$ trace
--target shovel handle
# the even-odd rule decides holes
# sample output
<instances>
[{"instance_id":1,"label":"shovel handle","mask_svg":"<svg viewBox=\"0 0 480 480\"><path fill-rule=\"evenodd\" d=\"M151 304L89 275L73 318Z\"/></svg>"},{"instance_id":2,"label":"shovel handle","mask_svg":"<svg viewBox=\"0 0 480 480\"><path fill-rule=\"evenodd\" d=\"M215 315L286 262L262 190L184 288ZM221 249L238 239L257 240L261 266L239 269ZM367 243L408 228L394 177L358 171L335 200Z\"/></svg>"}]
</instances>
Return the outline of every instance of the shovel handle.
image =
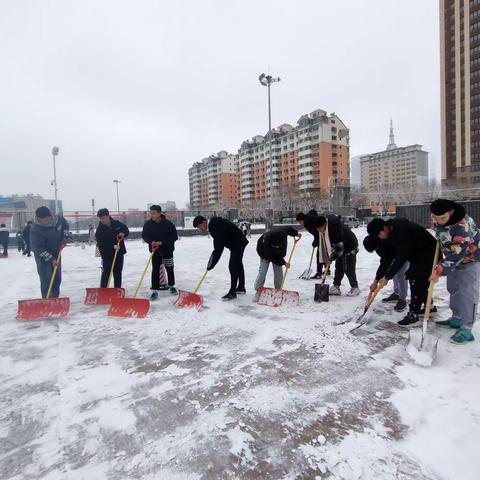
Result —
<instances>
[{"instance_id":1,"label":"shovel handle","mask_svg":"<svg viewBox=\"0 0 480 480\"><path fill-rule=\"evenodd\" d=\"M297 244L300 240L301 237L294 239L294 244L290 253L288 261L288 264L290 264L295 250ZM286 267L285 271L280 288L283 289L289 269L289 267Z\"/></svg>"},{"instance_id":2,"label":"shovel handle","mask_svg":"<svg viewBox=\"0 0 480 480\"><path fill-rule=\"evenodd\" d=\"M433 293L433 291L435 283L431 281L430 282L428 292L427 301L426 299L425 307L424 322L427 322L429 319L431 308ZM439 241L437 240L436 246L433 263L432 270L432 276L435 272L435 268L437 263L438 263L439 253L440 248L439 245Z\"/></svg>"},{"instance_id":3,"label":"shovel handle","mask_svg":"<svg viewBox=\"0 0 480 480\"><path fill-rule=\"evenodd\" d=\"M51 279L49 285L48 291L47 292L46 299L50 298L51 292L53 287L54 279L55 279L58 268L58 265L61 259L62 251L62 247L59 252L56 261L57 259L57 264L56 264L52 273Z\"/></svg>"},{"instance_id":4,"label":"shovel handle","mask_svg":"<svg viewBox=\"0 0 480 480\"><path fill-rule=\"evenodd\" d=\"M152 251L148 259L145 267L138 283L133 296L134 299L137 295L142 283L147 270L158 247L154 246L156 247L152 247Z\"/></svg>"},{"instance_id":5,"label":"shovel handle","mask_svg":"<svg viewBox=\"0 0 480 480\"><path fill-rule=\"evenodd\" d=\"M108 279L106 288L107 287L108 288L112 277L114 268L116 261L119 249L115 249L115 251ZM117 242L117 247L119 247L122 240L120 238Z\"/></svg>"},{"instance_id":6,"label":"shovel handle","mask_svg":"<svg viewBox=\"0 0 480 480\"><path fill-rule=\"evenodd\" d=\"M203 283L207 275L208 271L207 269L201 278L195 289L193 293L196 294L199 289Z\"/></svg>"},{"instance_id":7,"label":"shovel handle","mask_svg":"<svg viewBox=\"0 0 480 480\"><path fill-rule=\"evenodd\" d=\"M371 290L365 306L365 313L367 312L375 299L381 288L380 286L377 286L375 290L372 292Z\"/></svg>"}]
</instances>

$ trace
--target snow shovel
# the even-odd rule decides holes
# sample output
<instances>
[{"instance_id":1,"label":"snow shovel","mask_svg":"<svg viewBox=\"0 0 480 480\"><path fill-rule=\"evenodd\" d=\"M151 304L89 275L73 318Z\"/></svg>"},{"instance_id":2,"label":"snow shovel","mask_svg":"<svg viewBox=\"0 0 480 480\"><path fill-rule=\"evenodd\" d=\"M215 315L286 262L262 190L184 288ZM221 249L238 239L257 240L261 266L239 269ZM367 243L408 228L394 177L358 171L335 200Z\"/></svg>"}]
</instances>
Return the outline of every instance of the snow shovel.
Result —
<instances>
[{"instance_id":1,"label":"snow shovel","mask_svg":"<svg viewBox=\"0 0 480 480\"><path fill-rule=\"evenodd\" d=\"M328 273L329 264L325 264L324 266L325 270L322 276L321 283L315 285L314 301L317 302L328 302L329 300L329 284L325 285L326 277Z\"/></svg>"},{"instance_id":2,"label":"snow shovel","mask_svg":"<svg viewBox=\"0 0 480 480\"><path fill-rule=\"evenodd\" d=\"M365 316L376 297L381 288L380 286L376 286L378 287L372 292L371 290L370 292L365 305L363 313L357 318L356 322L358 325L354 327L354 328L350 330L350 333L355 331L367 323L368 323L369 319L364 317Z\"/></svg>"},{"instance_id":3,"label":"snow shovel","mask_svg":"<svg viewBox=\"0 0 480 480\"><path fill-rule=\"evenodd\" d=\"M307 269L297 278L308 280L311 278L312 272L312 268L311 270L314 255L315 251L315 247L313 247L308 269Z\"/></svg>"},{"instance_id":4,"label":"snow shovel","mask_svg":"<svg viewBox=\"0 0 480 480\"><path fill-rule=\"evenodd\" d=\"M108 279L106 288L86 288L86 296L83 304L92 305L105 305L111 303L112 299L117 298L122 298L125 296L125 292L124 288L108 288L111 280L119 249L120 248L116 248L115 251ZM121 239L117 240L117 246L120 247Z\"/></svg>"},{"instance_id":5,"label":"snow shovel","mask_svg":"<svg viewBox=\"0 0 480 480\"><path fill-rule=\"evenodd\" d=\"M430 282L429 286L427 299L425 305L425 310L421 333L417 331L409 330L408 340L406 347L407 353L411 356L415 363L421 366L431 366L436 356L439 338L439 336L427 335L427 330L433 296L434 282ZM432 276L435 272L435 268L439 257L439 242L437 242L432 269Z\"/></svg>"},{"instance_id":6,"label":"snow shovel","mask_svg":"<svg viewBox=\"0 0 480 480\"><path fill-rule=\"evenodd\" d=\"M294 305L298 305L299 301L299 292L295 291L289 291L283 289L289 269L290 268L286 267L282 282L280 289L263 287L259 289L257 304L277 307L282 305L287 306ZM294 244L291 251L288 262L290 265L297 244L300 238L294 240Z\"/></svg>"},{"instance_id":7,"label":"snow shovel","mask_svg":"<svg viewBox=\"0 0 480 480\"><path fill-rule=\"evenodd\" d=\"M203 305L203 297L197 293L199 289L206 277L208 270L206 270L194 291L195 292L190 292L182 290L179 290L177 300L173 303L178 307L190 307L201 308Z\"/></svg>"},{"instance_id":8,"label":"snow shovel","mask_svg":"<svg viewBox=\"0 0 480 480\"><path fill-rule=\"evenodd\" d=\"M108 316L138 318L143 318L147 315L150 306L150 302L148 299L140 298L136 298L137 295L142 283L147 270L152 260L154 253L158 249L154 246L135 290L133 297L115 298L112 299L108 312Z\"/></svg>"},{"instance_id":9,"label":"snow shovel","mask_svg":"<svg viewBox=\"0 0 480 480\"><path fill-rule=\"evenodd\" d=\"M57 259L57 264L54 268L50 282L47 294L45 299L21 300L18 301L18 305L17 320L33 320L54 317L63 317L68 314L70 306L70 300L68 297L58 298L50 298L51 292L58 268L58 264L61 259L62 249L60 249Z\"/></svg>"}]
</instances>

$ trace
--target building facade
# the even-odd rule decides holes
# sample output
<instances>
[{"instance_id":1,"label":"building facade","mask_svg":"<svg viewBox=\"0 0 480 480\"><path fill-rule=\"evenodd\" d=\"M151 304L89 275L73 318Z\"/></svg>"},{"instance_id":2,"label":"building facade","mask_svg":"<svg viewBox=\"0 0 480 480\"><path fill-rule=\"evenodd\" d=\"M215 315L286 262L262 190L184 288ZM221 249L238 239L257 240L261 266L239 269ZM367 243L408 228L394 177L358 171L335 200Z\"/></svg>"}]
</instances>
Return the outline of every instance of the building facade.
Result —
<instances>
[{"instance_id":1,"label":"building facade","mask_svg":"<svg viewBox=\"0 0 480 480\"><path fill-rule=\"evenodd\" d=\"M280 197L287 192L296 192L300 195L307 195L312 192L327 191L332 183L332 178L343 184L349 183L349 130L336 114L327 115L324 110L315 110L314 112L301 116L296 127L286 124L281 125L276 129L272 129L272 137L257 135L250 141L243 142L238 152L239 172L239 200L243 206L258 200L266 200L270 195L270 144L272 149L272 178L274 195Z\"/></svg>"},{"instance_id":2,"label":"building facade","mask_svg":"<svg viewBox=\"0 0 480 480\"><path fill-rule=\"evenodd\" d=\"M238 179L237 156L224 151L218 153L193 164L189 171L190 204L192 208L204 208L216 206L223 206L232 207L238 205Z\"/></svg>"},{"instance_id":3,"label":"building facade","mask_svg":"<svg viewBox=\"0 0 480 480\"><path fill-rule=\"evenodd\" d=\"M447 183L451 181L466 183L480 183L480 0L440 0L441 95L442 151L442 180Z\"/></svg>"},{"instance_id":4,"label":"building facade","mask_svg":"<svg viewBox=\"0 0 480 480\"><path fill-rule=\"evenodd\" d=\"M389 143L386 150L375 153L360 156L361 176L361 187L364 192L375 192L379 190L390 190L406 188L415 188L419 186L426 186L428 183L428 152L422 150L422 146L417 144L401 147L397 147L394 138L393 127L391 123L390 132Z\"/></svg>"},{"instance_id":5,"label":"building facade","mask_svg":"<svg viewBox=\"0 0 480 480\"><path fill-rule=\"evenodd\" d=\"M257 202L266 203L270 196L270 146L272 151L272 175L274 195L277 199L287 194L307 196L314 192L329 191L333 185L349 186L349 130L335 113L328 115L324 110L315 110L314 112L301 116L295 127L288 124L281 125L265 136L257 135L241 144L237 155L231 155L226 152L220 152L194 164L189 170L190 202L192 208L212 206L219 203L240 206L253 205Z\"/></svg>"}]
</instances>

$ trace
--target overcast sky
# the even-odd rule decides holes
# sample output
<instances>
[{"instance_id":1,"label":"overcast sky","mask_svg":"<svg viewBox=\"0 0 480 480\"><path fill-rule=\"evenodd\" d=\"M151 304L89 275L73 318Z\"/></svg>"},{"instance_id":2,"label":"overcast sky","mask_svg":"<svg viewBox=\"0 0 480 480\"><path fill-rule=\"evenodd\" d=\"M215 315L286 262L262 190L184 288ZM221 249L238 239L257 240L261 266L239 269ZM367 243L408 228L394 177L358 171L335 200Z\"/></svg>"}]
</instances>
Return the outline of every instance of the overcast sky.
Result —
<instances>
[{"instance_id":1,"label":"overcast sky","mask_svg":"<svg viewBox=\"0 0 480 480\"><path fill-rule=\"evenodd\" d=\"M36 193L53 198L51 147L60 146L57 168L59 191L65 210L89 210L91 198L95 198L97 207L117 208L113 178L120 178L120 208L145 208L147 203L174 200L181 208L188 200L188 169L192 163L220 150L236 152L242 141L267 131L266 89L257 82L258 75L267 70L283 79L272 87L273 124L295 123L301 115L319 108L338 114L351 130L351 156L384 149L388 141L389 118L393 116L397 145L420 143L431 153L431 163L439 172L440 152L440 105L438 0L170 0L0 0L0 194Z\"/></svg>"}]
</instances>

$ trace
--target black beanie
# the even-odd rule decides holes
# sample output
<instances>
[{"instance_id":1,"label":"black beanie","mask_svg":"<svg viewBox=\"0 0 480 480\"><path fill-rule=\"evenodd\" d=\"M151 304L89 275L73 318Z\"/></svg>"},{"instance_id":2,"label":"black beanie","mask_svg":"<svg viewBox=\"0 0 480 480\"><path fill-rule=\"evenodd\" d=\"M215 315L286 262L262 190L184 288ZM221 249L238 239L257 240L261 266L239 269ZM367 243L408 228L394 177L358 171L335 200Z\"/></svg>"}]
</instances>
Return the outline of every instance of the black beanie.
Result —
<instances>
[{"instance_id":1,"label":"black beanie","mask_svg":"<svg viewBox=\"0 0 480 480\"><path fill-rule=\"evenodd\" d=\"M383 229L386 225L386 223L383 219L379 218L375 218L369 222L367 226L367 231L369 235L378 236L378 235Z\"/></svg>"},{"instance_id":2,"label":"black beanie","mask_svg":"<svg viewBox=\"0 0 480 480\"><path fill-rule=\"evenodd\" d=\"M442 215L446 213L450 210L455 210L456 204L456 203L450 200L446 199L438 199L434 201L433 201L430 206L431 213L438 216Z\"/></svg>"},{"instance_id":3,"label":"black beanie","mask_svg":"<svg viewBox=\"0 0 480 480\"><path fill-rule=\"evenodd\" d=\"M154 204L155 205L151 205L149 209L152 211L156 211L160 213L162 212L161 206Z\"/></svg>"},{"instance_id":4,"label":"black beanie","mask_svg":"<svg viewBox=\"0 0 480 480\"><path fill-rule=\"evenodd\" d=\"M206 220L206 218L200 215L194 218L193 223L194 228L196 228L202 223Z\"/></svg>"},{"instance_id":5,"label":"black beanie","mask_svg":"<svg viewBox=\"0 0 480 480\"><path fill-rule=\"evenodd\" d=\"M296 217L296 220L299 221L301 220L305 220L306 215L302 212L299 212Z\"/></svg>"},{"instance_id":6,"label":"black beanie","mask_svg":"<svg viewBox=\"0 0 480 480\"><path fill-rule=\"evenodd\" d=\"M364 238L363 242L364 248L370 253L371 253L377 249L379 240L378 237L376 237L372 235L368 235Z\"/></svg>"},{"instance_id":7,"label":"black beanie","mask_svg":"<svg viewBox=\"0 0 480 480\"><path fill-rule=\"evenodd\" d=\"M101 208L103 209L99 209L97 213L97 217L109 216L109 210L106 208Z\"/></svg>"},{"instance_id":8,"label":"black beanie","mask_svg":"<svg viewBox=\"0 0 480 480\"><path fill-rule=\"evenodd\" d=\"M35 212L36 217L40 219L41 219L52 216L52 214L49 208L45 206L40 206L42 207L37 208Z\"/></svg>"}]
</instances>

